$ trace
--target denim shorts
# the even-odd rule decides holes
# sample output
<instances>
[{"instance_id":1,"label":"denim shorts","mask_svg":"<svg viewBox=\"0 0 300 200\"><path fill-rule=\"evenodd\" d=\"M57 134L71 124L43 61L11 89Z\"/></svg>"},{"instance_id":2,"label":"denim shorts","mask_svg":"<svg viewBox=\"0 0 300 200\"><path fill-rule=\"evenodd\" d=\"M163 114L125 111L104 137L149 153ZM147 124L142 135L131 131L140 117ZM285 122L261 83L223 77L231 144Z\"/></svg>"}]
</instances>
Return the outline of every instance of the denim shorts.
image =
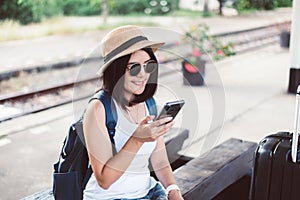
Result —
<instances>
[{"instance_id":1,"label":"denim shorts","mask_svg":"<svg viewBox=\"0 0 300 200\"><path fill-rule=\"evenodd\" d=\"M147 195L141 198L133 199L128 199L124 198L120 199L115 199L118 200L166 200L168 199L163 188L162 188L161 184L157 183L151 190L150 189Z\"/></svg>"}]
</instances>

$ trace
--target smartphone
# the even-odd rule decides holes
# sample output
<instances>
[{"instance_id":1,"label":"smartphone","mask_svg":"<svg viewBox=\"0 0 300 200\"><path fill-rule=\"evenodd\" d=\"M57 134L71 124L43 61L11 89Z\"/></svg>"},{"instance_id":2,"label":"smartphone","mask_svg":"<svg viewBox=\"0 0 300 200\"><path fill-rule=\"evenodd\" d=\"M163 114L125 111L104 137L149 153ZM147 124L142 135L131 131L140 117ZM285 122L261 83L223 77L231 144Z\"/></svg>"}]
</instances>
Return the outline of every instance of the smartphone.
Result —
<instances>
[{"instance_id":1,"label":"smartphone","mask_svg":"<svg viewBox=\"0 0 300 200\"><path fill-rule=\"evenodd\" d=\"M183 100L176 100L178 101L174 101L165 103L165 104L159 115L157 116L155 120L157 120L167 117L172 117L173 119L174 121L174 119L185 103L185 101Z\"/></svg>"}]
</instances>

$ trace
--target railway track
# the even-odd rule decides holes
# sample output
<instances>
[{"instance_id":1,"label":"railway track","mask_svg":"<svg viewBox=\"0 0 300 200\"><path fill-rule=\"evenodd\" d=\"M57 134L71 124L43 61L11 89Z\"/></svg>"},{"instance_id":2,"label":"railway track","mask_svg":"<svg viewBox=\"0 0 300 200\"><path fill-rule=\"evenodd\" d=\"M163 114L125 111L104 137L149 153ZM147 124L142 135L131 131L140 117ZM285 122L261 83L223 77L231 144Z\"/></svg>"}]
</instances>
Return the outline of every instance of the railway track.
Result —
<instances>
[{"instance_id":1,"label":"railway track","mask_svg":"<svg viewBox=\"0 0 300 200\"><path fill-rule=\"evenodd\" d=\"M0 96L0 108L2 108L0 114L0 123L14 118L41 111L75 101L91 96L92 94L85 91L89 91L84 88L90 85L95 85L99 79L98 77L91 77L83 80L64 83L54 86L50 86L46 88L27 92L20 92L12 94ZM287 22L266 26L246 30L215 35L212 36L218 38L225 43L230 41L234 43L235 53L238 54L249 51L279 42L279 38L282 28L286 28L291 23ZM74 86L83 90L82 95L73 98L73 92ZM179 58L174 57L164 61L163 64L174 62L178 62ZM173 73L171 71L165 71L159 76L166 76ZM171 49L176 45L171 44L165 48ZM14 72L15 74L19 74L21 72ZM70 65L66 65L68 68Z\"/></svg>"}]
</instances>

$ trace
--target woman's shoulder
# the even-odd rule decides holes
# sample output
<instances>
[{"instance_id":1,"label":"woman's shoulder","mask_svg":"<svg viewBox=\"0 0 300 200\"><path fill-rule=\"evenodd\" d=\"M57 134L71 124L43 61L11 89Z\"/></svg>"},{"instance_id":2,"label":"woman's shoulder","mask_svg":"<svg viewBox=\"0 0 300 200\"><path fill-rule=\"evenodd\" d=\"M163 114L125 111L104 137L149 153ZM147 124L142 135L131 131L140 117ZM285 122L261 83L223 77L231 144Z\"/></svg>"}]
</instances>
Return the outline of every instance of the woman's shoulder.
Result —
<instances>
[{"instance_id":1,"label":"woman's shoulder","mask_svg":"<svg viewBox=\"0 0 300 200\"><path fill-rule=\"evenodd\" d=\"M102 101L101 101L97 99L92 99L94 100L91 100L87 106L87 111L92 111L90 110L96 111L94 110L99 111L105 111L104 105L103 105Z\"/></svg>"},{"instance_id":2,"label":"woman's shoulder","mask_svg":"<svg viewBox=\"0 0 300 200\"><path fill-rule=\"evenodd\" d=\"M101 121L101 119L105 119L105 108L103 104L100 100L95 99L91 101L90 101L87 106L84 116L85 119L88 119L83 121L86 121L92 119L98 119L98 117Z\"/></svg>"}]
</instances>

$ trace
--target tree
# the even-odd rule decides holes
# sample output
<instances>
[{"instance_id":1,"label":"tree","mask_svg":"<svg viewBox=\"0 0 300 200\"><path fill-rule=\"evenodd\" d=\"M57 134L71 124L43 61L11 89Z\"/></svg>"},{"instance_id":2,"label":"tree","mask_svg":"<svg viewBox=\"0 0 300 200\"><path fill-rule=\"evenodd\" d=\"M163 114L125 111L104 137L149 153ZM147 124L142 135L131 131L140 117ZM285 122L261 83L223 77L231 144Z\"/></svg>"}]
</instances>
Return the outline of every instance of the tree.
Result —
<instances>
[{"instance_id":1,"label":"tree","mask_svg":"<svg viewBox=\"0 0 300 200\"><path fill-rule=\"evenodd\" d=\"M204 2L203 15L204 16L209 16L209 11L208 4L208 0L205 0Z\"/></svg>"},{"instance_id":2,"label":"tree","mask_svg":"<svg viewBox=\"0 0 300 200\"><path fill-rule=\"evenodd\" d=\"M107 23L108 9L108 0L103 0L102 5L102 12L103 24L106 24Z\"/></svg>"},{"instance_id":3,"label":"tree","mask_svg":"<svg viewBox=\"0 0 300 200\"><path fill-rule=\"evenodd\" d=\"M221 15L222 17L223 13L222 11L224 0L218 0L219 4L219 15Z\"/></svg>"}]
</instances>

